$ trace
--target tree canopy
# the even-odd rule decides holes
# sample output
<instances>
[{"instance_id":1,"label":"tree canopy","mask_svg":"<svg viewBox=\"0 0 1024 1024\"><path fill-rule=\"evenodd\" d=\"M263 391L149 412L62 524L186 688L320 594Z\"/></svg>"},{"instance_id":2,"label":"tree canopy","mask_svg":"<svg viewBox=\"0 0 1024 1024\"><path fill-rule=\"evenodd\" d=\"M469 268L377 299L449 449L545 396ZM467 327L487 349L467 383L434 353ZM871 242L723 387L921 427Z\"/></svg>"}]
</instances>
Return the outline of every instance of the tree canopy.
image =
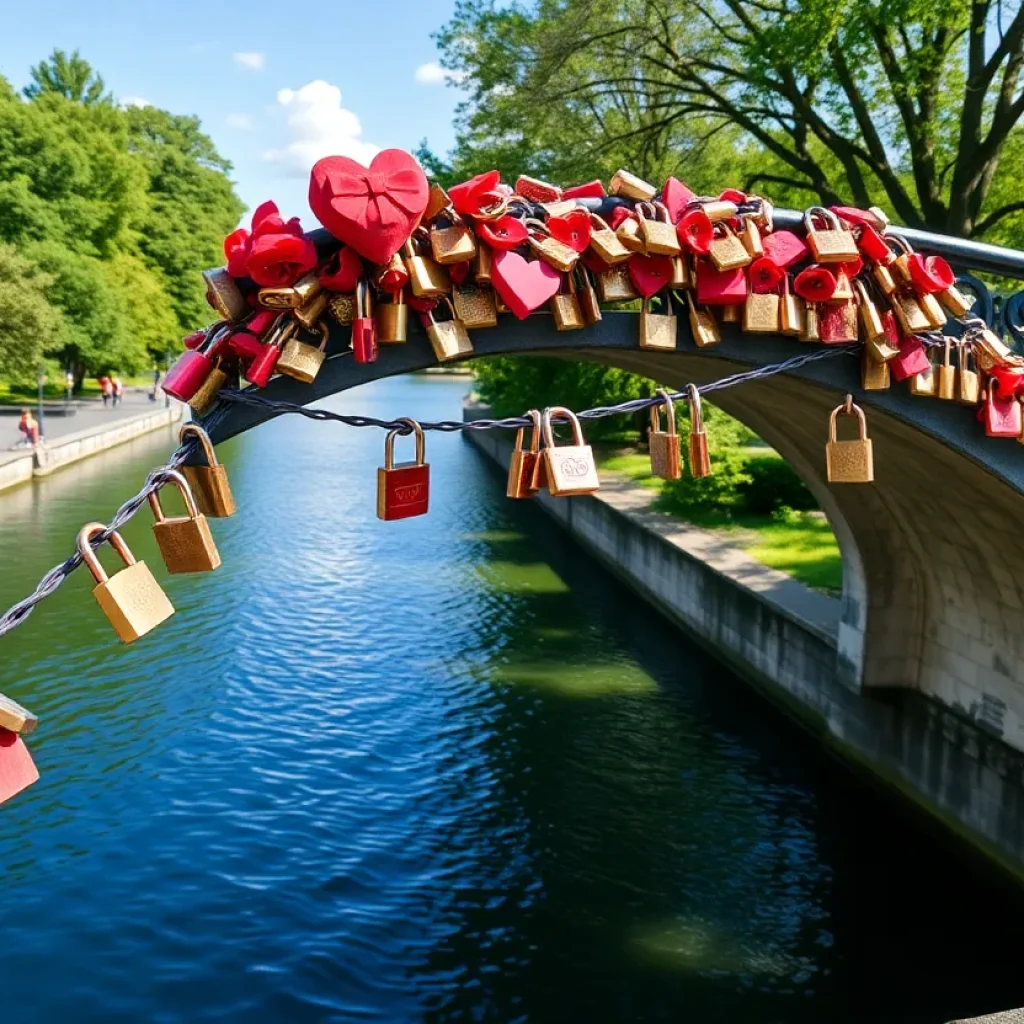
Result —
<instances>
[{"instance_id":1,"label":"tree canopy","mask_svg":"<svg viewBox=\"0 0 1024 1024\"><path fill-rule=\"evenodd\" d=\"M236 226L243 209L229 178L230 169L196 119L148 107L119 109L88 62L76 54L57 52L36 67L22 98L0 77L0 377L29 376L45 355L82 373L139 372L178 347L180 336L211 319L199 270L222 262L222 238ZM4 309L14 309L12 275L4 270L15 265L33 282L45 308L31 314L48 327L33 330L28 313L20 331L15 320L4 320Z\"/></svg>"}]
</instances>

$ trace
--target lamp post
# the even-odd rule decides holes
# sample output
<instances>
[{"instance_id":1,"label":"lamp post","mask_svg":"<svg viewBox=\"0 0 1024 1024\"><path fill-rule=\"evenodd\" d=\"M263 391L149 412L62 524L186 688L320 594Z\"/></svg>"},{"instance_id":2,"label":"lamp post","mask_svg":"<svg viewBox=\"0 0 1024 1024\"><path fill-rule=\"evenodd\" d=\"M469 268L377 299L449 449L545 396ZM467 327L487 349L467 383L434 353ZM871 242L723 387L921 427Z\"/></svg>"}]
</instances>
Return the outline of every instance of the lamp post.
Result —
<instances>
[{"instance_id":1,"label":"lamp post","mask_svg":"<svg viewBox=\"0 0 1024 1024\"><path fill-rule=\"evenodd\" d=\"M43 395L43 389L47 379L44 368L40 367L37 375L38 393L38 427L40 439L44 434L44 418Z\"/></svg>"}]
</instances>

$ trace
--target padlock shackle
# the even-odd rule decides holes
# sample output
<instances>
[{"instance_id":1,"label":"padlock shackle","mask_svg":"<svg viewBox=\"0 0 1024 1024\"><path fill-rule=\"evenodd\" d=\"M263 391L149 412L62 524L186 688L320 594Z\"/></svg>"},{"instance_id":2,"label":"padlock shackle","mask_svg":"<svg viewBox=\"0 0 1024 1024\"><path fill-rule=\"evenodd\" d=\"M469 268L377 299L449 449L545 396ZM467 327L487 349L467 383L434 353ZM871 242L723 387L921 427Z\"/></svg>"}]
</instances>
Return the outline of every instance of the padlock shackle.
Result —
<instances>
[{"instance_id":1,"label":"padlock shackle","mask_svg":"<svg viewBox=\"0 0 1024 1024\"><path fill-rule=\"evenodd\" d=\"M809 232L815 231L814 222L814 218L817 214L826 225L825 230L840 231L844 230L838 216L826 208L819 206L812 206L807 209L804 216L804 221L805 229Z\"/></svg>"},{"instance_id":2,"label":"padlock shackle","mask_svg":"<svg viewBox=\"0 0 1024 1024\"><path fill-rule=\"evenodd\" d=\"M662 403L665 407L667 431L669 435L676 435L676 419L674 402L666 389L657 389L656 394L662 398ZM661 405L652 405L650 409L650 417L651 429L655 432L660 432L661 416Z\"/></svg>"},{"instance_id":3,"label":"padlock shackle","mask_svg":"<svg viewBox=\"0 0 1024 1024\"><path fill-rule=\"evenodd\" d=\"M585 440L582 432L582 428L578 418L570 409L563 407L551 407L545 409L542 418L543 441L548 448L556 448L553 429L553 421L556 417L568 421L572 426L575 446L585 446Z\"/></svg>"},{"instance_id":4,"label":"padlock shackle","mask_svg":"<svg viewBox=\"0 0 1024 1024\"><path fill-rule=\"evenodd\" d=\"M529 409L525 415L530 418L533 422L531 433L530 452L535 453L539 452L540 448L541 422L541 415L538 409ZM522 427L518 429L515 442L515 451L519 452L523 452L523 444L526 428Z\"/></svg>"},{"instance_id":5,"label":"padlock shackle","mask_svg":"<svg viewBox=\"0 0 1024 1024\"><path fill-rule=\"evenodd\" d=\"M691 434L699 434L705 432L702 414L702 400L698 389L695 384L689 383L686 387L690 412L691 426Z\"/></svg>"},{"instance_id":6,"label":"padlock shackle","mask_svg":"<svg viewBox=\"0 0 1024 1024\"><path fill-rule=\"evenodd\" d=\"M913 255L915 251L907 240L901 235L894 233L886 233L884 236L885 241L890 244L890 248L893 248L891 243L895 243L898 249L905 255Z\"/></svg>"},{"instance_id":7,"label":"padlock shackle","mask_svg":"<svg viewBox=\"0 0 1024 1024\"><path fill-rule=\"evenodd\" d=\"M183 444L189 435L196 436L202 449L208 465L211 468L219 465L213 445L207 432L197 423L190 421L183 424L179 432L179 443Z\"/></svg>"},{"instance_id":8,"label":"padlock shackle","mask_svg":"<svg viewBox=\"0 0 1024 1024\"><path fill-rule=\"evenodd\" d=\"M198 519L199 513L194 496L189 485L182 474L176 470L166 469L153 476L153 481L160 480L158 487L150 491L147 498L157 523L162 523L166 519L161 506L159 496L159 490L168 483L172 483L181 494L185 503L189 520Z\"/></svg>"},{"instance_id":9,"label":"padlock shackle","mask_svg":"<svg viewBox=\"0 0 1024 1024\"><path fill-rule=\"evenodd\" d=\"M837 441L838 418L840 414L857 416L859 428L859 440L867 440L866 418L862 409L852 401L852 395L848 394L843 404L835 408L831 414L830 421L830 433L829 440L833 443Z\"/></svg>"},{"instance_id":10,"label":"padlock shackle","mask_svg":"<svg viewBox=\"0 0 1024 1024\"><path fill-rule=\"evenodd\" d=\"M425 437L424 432L418 422L411 418L401 417L394 422L406 424L416 436L416 465L423 465L425 461ZM391 471L394 467L394 456L395 438L401 433L408 433L396 427L388 433L385 442L385 468Z\"/></svg>"},{"instance_id":11,"label":"padlock shackle","mask_svg":"<svg viewBox=\"0 0 1024 1024\"><path fill-rule=\"evenodd\" d=\"M82 557L83 561L98 584L109 582L109 576L103 568L91 543L92 538L98 534L106 531L107 527L103 523L93 522L83 526L78 535L77 542L77 548ZM136 564L136 559L118 532L113 530L108 539L110 544L128 567Z\"/></svg>"}]
</instances>

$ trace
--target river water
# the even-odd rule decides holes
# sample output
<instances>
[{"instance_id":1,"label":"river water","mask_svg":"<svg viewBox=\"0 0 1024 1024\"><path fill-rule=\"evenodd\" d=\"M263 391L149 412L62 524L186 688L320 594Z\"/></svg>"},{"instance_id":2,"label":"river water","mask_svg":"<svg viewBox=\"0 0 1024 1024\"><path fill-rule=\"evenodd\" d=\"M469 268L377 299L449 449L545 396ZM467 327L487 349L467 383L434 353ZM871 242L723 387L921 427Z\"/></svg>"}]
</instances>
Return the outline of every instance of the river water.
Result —
<instances>
[{"instance_id":1,"label":"river water","mask_svg":"<svg viewBox=\"0 0 1024 1024\"><path fill-rule=\"evenodd\" d=\"M225 564L216 574L167 581L177 615L131 648L119 646L80 572L0 646L0 687L42 717L34 749L43 780L0 811L0 984L3 1022L440 1021L930 1022L1024 1004L1015 933L1023 907L1017 893L924 826L917 816L857 782L762 700L587 559L528 504L505 501L500 477L459 437L429 437L433 505L429 517L386 525L374 517L375 470L384 452L381 432L286 418L222 446L241 512L213 525ZM0 602L5 608L68 552L83 520L109 515L171 446L161 433L0 497ZM465 382L417 377L379 383L332 400L332 407L379 416L457 417ZM163 576L145 511L125 531L133 550Z\"/></svg>"}]
</instances>

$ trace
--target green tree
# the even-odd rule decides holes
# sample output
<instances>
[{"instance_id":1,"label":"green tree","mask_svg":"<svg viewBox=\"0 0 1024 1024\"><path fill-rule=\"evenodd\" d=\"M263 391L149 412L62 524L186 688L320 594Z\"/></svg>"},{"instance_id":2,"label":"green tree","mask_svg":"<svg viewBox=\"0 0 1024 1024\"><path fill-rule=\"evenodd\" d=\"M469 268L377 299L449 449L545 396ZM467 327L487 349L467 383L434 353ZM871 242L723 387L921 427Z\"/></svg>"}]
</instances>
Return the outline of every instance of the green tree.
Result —
<instances>
[{"instance_id":1,"label":"green tree","mask_svg":"<svg viewBox=\"0 0 1024 1024\"><path fill-rule=\"evenodd\" d=\"M112 104L112 95L106 92L104 80L94 72L90 64L76 50L70 56L63 50L55 49L49 58L32 67L30 71L32 82L23 90L28 99L35 99L46 93L57 94L71 101L85 105Z\"/></svg>"},{"instance_id":2,"label":"green tree","mask_svg":"<svg viewBox=\"0 0 1024 1024\"><path fill-rule=\"evenodd\" d=\"M538 145L541 161L554 165L610 151L637 153L634 168L641 174L679 156L679 133L694 140L725 139L734 155L726 183L830 202L885 205L905 224L970 236L984 234L1024 211L1024 201L1011 196L1021 170L1018 140L1024 104L1020 75L1024 59L1024 6L981 0L756 0L540 0L535 4L462 0L439 38L446 66L462 74L471 95L461 114L461 145L474 149L519 147L518 157Z\"/></svg>"},{"instance_id":3,"label":"green tree","mask_svg":"<svg viewBox=\"0 0 1024 1024\"><path fill-rule=\"evenodd\" d=\"M47 300L44 290L53 282L38 266L18 253L11 244L0 242L0 378L22 380L32 377L43 359L44 352L58 344L63 325L60 311Z\"/></svg>"}]
</instances>

